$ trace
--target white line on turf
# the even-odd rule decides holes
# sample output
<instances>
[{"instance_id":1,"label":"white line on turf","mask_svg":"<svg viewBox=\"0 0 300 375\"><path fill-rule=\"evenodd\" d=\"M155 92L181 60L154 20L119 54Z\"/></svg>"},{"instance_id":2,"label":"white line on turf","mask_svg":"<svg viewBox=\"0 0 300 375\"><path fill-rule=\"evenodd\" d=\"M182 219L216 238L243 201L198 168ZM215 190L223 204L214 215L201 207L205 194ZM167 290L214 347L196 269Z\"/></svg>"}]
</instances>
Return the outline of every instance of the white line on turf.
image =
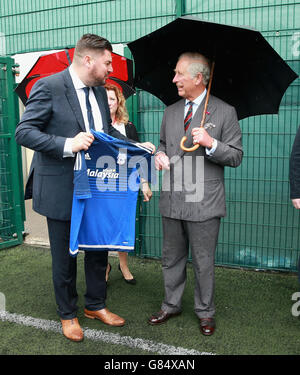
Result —
<instances>
[{"instance_id":1,"label":"white line on turf","mask_svg":"<svg viewBox=\"0 0 300 375\"><path fill-rule=\"evenodd\" d=\"M91 340L104 342L110 344L123 345L135 349L140 349L144 351L165 355L214 355L214 353L208 352L202 352L192 349L187 349L164 344L145 339L137 338L133 338L129 336L122 336L118 334L111 333L100 330L91 329L83 327L84 337ZM0 311L0 321L14 323L43 330L56 332L62 334L61 324L52 320L40 319L29 316L25 316L20 314L10 313L6 311Z\"/></svg>"}]
</instances>

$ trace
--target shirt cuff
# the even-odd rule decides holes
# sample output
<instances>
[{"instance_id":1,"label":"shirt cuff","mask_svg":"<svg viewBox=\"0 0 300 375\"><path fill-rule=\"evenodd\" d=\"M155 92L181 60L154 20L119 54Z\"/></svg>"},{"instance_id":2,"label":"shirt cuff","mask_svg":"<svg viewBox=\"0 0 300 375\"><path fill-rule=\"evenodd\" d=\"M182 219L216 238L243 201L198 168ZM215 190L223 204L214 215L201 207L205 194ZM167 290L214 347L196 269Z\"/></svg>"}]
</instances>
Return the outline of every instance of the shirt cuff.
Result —
<instances>
[{"instance_id":1,"label":"shirt cuff","mask_svg":"<svg viewBox=\"0 0 300 375\"><path fill-rule=\"evenodd\" d=\"M63 158L72 157L74 157L74 153L72 151L72 138L67 138L65 142L63 156Z\"/></svg>"},{"instance_id":2,"label":"shirt cuff","mask_svg":"<svg viewBox=\"0 0 300 375\"><path fill-rule=\"evenodd\" d=\"M217 147L218 142L217 141L215 138L212 144L212 148L210 149L206 148L206 154L209 156L213 155L213 154L215 151Z\"/></svg>"}]
</instances>

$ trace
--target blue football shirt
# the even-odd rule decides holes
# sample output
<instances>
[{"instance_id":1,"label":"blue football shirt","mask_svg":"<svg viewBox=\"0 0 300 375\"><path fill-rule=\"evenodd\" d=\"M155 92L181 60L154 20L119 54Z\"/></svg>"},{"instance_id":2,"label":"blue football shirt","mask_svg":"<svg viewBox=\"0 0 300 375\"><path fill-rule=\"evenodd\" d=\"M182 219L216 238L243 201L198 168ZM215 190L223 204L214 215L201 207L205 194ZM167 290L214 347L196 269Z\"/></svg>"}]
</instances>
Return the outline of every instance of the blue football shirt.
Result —
<instances>
[{"instance_id":1,"label":"blue football shirt","mask_svg":"<svg viewBox=\"0 0 300 375\"><path fill-rule=\"evenodd\" d=\"M154 182L154 161L150 150L139 145L115 138L104 133L98 132L92 130L95 140L87 151L82 151L77 154L74 170L74 188L71 220L70 243L70 254L75 257L79 250L101 250L124 251L129 252L134 250L135 238L135 227L136 207L140 181L140 175L149 181Z\"/></svg>"}]
</instances>

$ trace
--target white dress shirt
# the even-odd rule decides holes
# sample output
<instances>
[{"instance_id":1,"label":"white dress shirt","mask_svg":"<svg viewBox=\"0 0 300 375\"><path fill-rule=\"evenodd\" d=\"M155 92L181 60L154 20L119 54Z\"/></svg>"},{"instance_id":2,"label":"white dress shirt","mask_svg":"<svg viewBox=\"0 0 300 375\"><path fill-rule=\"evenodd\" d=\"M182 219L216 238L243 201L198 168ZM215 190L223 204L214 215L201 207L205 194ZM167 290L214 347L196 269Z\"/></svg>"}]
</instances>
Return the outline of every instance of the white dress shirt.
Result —
<instances>
[{"instance_id":1,"label":"white dress shirt","mask_svg":"<svg viewBox=\"0 0 300 375\"><path fill-rule=\"evenodd\" d=\"M192 116L193 116L202 102L206 94L207 90L205 89L200 96L199 96L194 100L193 101L193 105L192 110L193 108L193 112ZM190 102L187 98L185 101L185 108L184 117L185 117L189 107L189 102Z\"/></svg>"},{"instance_id":2,"label":"white dress shirt","mask_svg":"<svg viewBox=\"0 0 300 375\"><path fill-rule=\"evenodd\" d=\"M124 123L120 123L114 122L116 123L112 124L115 129L119 131L119 132L125 136L126 136L125 124Z\"/></svg>"},{"instance_id":3,"label":"white dress shirt","mask_svg":"<svg viewBox=\"0 0 300 375\"><path fill-rule=\"evenodd\" d=\"M76 73L71 65L69 68L70 75L78 98L83 117L86 131L88 133L90 129L87 115L87 111L85 94L83 88L87 86L82 82ZM103 126L101 113L97 102L96 98L92 89L90 89L89 94L89 99L91 106L94 120L95 130L102 132L103 130ZM64 157L71 157L75 155L72 152L72 138L67 138L64 149Z\"/></svg>"}]
</instances>

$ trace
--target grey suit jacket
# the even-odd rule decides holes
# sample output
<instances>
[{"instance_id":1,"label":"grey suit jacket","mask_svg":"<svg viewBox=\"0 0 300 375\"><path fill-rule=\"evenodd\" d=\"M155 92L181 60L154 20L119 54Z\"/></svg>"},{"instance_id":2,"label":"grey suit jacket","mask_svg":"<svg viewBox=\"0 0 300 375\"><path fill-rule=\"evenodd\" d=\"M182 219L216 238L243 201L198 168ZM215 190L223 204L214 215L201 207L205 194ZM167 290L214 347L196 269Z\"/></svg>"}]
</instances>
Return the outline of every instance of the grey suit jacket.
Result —
<instances>
[{"instance_id":1,"label":"grey suit jacket","mask_svg":"<svg viewBox=\"0 0 300 375\"><path fill-rule=\"evenodd\" d=\"M207 130L210 135L218 141L218 146L212 156L207 156L205 148L200 146L195 152L184 152L180 147L180 141L185 134L188 138L184 146L193 147L191 131L194 127L199 127L201 122L205 98L194 115L192 122L186 134L184 130L184 108L185 100L183 99L166 108L161 125L160 144L157 151L164 151L170 159L171 163L170 171L164 173L159 205L161 216L184 220L195 221L204 221L216 217L222 217L226 215L224 180L224 166L236 167L240 165L243 155L241 137L241 131L235 109L221 100L211 95L207 108L206 123L212 123L215 127Z\"/></svg>"},{"instance_id":2,"label":"grey suit jacket","mask_svg":"<svg viewBox=\"0 0 300 375\"><path fill-rule=\"evenodd\" d=\"M73 177L74 157L63 158L64 147L66 138L74 137L80 132L85 130L84 121L75 89L68 69L60 73L39 80L34 86L27 102L25 111L16 129L15 138L18 143L35 151L25 192L25 199L33 197L33 209L39 213L50 218L60 220L70 220L71 214L73 190ZM104 132L118 138L127 139L112 127L106 91L103 87L96 87L94 91L102 117Z\"/></svg>"}]
</instances>

